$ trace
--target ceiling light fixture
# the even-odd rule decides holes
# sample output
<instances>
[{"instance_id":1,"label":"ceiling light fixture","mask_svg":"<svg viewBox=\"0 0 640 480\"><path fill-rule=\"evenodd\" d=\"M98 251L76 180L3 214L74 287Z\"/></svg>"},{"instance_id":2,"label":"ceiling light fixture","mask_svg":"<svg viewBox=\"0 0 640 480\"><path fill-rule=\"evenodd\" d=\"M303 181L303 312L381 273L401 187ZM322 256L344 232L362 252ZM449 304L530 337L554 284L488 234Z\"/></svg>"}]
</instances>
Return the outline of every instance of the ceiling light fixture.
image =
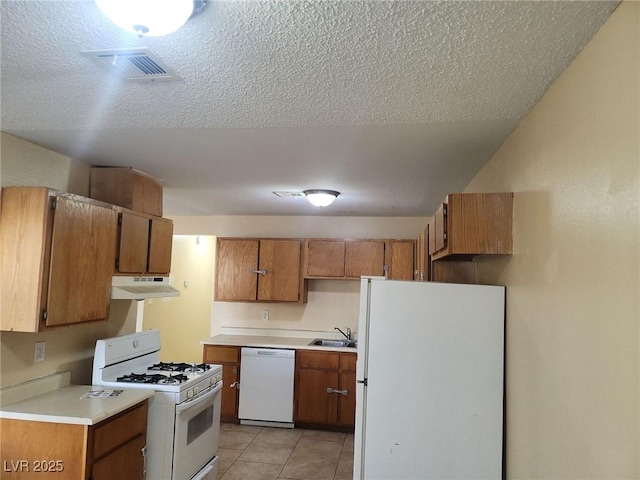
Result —
<instances>
[{"instance_id":1,"label":"ceiling light fixture","mask_svg":"<svg viewBox=\"0 0 640 480\"><path fill-rule=\"evenodd\" d=\"M310 203L315 206L320 207L325 207L331 205L336 198L341 193L336 191L330 190L320 189L304 190L303 192Z\"/></svg>"},{"instance_id":2,"label":"ceiling light fixture","mask_svg":"<svg viewBox=\"0 0 640 480\"><path fill-rule=\"evenodd\" d=\"M192 17L200 13L206 5L206 0L95 0L98 7L113 23L123 29L143 37L154 37L166 35L174 32L180 28Z\"/></svg>"}]
</instances>

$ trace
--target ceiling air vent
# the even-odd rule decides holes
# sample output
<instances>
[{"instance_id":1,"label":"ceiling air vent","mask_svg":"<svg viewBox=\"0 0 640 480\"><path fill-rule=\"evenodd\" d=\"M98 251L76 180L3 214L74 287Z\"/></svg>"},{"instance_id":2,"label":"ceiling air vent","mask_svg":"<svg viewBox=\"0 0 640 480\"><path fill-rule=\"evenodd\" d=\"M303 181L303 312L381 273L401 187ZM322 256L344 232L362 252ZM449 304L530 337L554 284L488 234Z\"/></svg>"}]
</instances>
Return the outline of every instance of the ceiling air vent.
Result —
<instances>
[{"instance_id":1,"label":"ceiling air vent","mask_svg":"<svg viewBox=\"0 0 640 480\"><path fill-rule=\"evenodd\" d=\"M279 197L305 197L304 193L300 192L282 191L273 191L274 194Z\"/></svg>"},{"instance_id":2,"label":"ceiling air vent","mask_svg":"<svg viewBox=\"0 0 640 480\"><path fill-rule=\"evenodd\" d=\"M131 80L178 80L179 78L173 70L167 66L154 54L148 48L137 48L133 49L123 49L101 50L86 51L80 52L85 56L102 65L113 73L123 78Z\"/></svg>"}]
</instances>

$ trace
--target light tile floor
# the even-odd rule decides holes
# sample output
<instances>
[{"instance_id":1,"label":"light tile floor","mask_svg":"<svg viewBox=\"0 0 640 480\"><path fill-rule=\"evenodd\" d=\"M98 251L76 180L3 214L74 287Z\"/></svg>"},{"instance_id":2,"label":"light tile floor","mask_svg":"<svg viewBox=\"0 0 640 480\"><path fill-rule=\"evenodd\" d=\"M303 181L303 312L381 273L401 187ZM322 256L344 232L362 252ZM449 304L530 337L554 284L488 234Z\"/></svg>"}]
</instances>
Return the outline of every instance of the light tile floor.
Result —
<instances>
[{"instance_id":1,"label":"light tile floor","mask_svg":"<svg viewBox=\"0 0 640 480\"><path fill-rule=\"evenodd\" d=\"M353 469L353 434L297 429L289 429L251 426L223 423L220 429L218 480L351 480Z\"/></svg>"}]
</instances>

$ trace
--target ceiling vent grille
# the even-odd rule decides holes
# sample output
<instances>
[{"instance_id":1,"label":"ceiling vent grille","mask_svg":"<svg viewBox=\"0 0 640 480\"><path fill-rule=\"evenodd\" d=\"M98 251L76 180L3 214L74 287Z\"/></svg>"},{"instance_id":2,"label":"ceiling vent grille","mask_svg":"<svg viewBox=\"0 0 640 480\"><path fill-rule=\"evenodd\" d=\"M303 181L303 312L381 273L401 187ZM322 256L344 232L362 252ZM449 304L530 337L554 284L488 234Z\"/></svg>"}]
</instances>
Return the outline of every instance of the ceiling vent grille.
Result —
<instances>
[{"instance_id":1,"label":"ceiling vent grille","mask_svg":"<svg viewBox=\"0 0 640 480\"><path fill-rule=\"evenodd\" d=\"M113 73L123 78L131 80L178 80L179 78L173 70L166 65L154 54L148 48L137 48L135 49L123 49L103 50L83 51L82 54L105 67Z\"/></svg>"},{"instance_id":2,"label":"ceiling vent grille","mask_svg":"<svg viewBox=\"0 0 640 480\"><path fill-rule=\"evenodd\" d=\"M279 197L305 197L304 193L300 192L284 191L273 191L274 194Z\"/></svg>"}]
</instances>

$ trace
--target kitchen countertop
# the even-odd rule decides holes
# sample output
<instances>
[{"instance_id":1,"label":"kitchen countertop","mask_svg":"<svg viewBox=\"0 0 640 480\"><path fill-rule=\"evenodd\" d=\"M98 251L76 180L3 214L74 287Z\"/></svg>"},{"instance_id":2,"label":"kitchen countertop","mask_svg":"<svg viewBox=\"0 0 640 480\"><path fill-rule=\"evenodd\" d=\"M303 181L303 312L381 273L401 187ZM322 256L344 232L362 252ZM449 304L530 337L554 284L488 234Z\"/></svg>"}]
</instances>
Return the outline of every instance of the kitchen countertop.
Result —
<instances>
[{"instance_id":1,"label":"kitchen countertop","mask_svg":"<svg viewBox=\"0 0 640 480\"><path fill-rule=\"evenodd\" d=\"M69 385L52 391L4 406L0 410L0 418L71 424L94 425L153 396L154 390L145 388L127 389L117 389L122 391L118 396L103 398L81 398L90 391L110 390L104 387L87 385Z\"/></svg>"},{"instance_id":2,"label":"kitchen countertop","mask_svg":"<svg viewBox=\"0 0 640 480\"><path fill-rule=\"evenodd\" d=\"M340 347L312 346L308 344L318 338L339 340L345 338L329 332L291 331L274 330L274 331L255 329L228 328L223 327L221 334L201 340L201 344L206 345L270 348L297 349L357 353L357 348L349 347Z\"/></svg>"}]
</instances>

